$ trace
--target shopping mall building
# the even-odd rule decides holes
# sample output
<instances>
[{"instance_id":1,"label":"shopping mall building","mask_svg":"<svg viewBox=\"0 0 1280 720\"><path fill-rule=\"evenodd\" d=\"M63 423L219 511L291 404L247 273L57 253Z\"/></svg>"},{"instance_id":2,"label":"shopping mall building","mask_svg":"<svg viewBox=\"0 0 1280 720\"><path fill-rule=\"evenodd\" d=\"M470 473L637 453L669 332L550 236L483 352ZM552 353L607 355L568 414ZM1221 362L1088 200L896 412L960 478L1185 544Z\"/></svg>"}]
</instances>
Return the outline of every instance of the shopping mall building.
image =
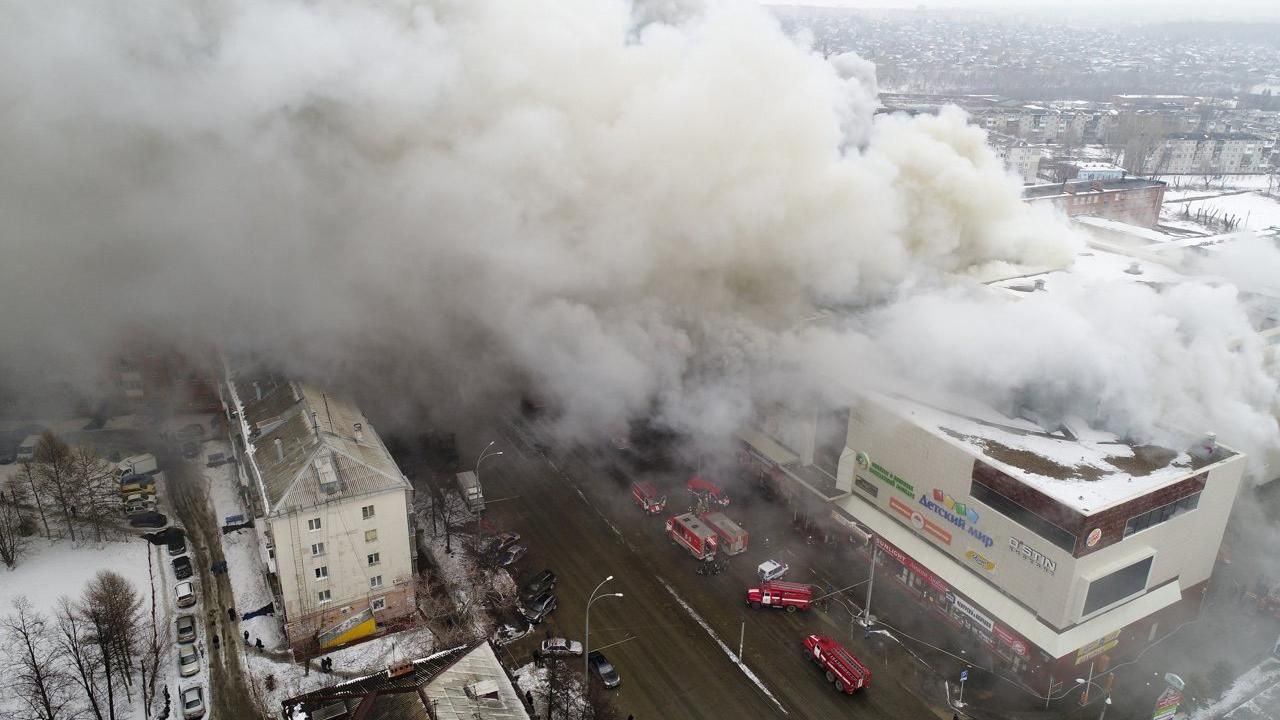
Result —
<instances>
[{"instance_id":1,"label":"shopping mall building","mask_svg":"<svg viewBox=\"0 0 1280 720\"><path fill-rule=\"evenodd\" d=\"M1199 612L1246 460L1208 435L1184 449L1137 445L1078 424L1034 422L960 400L921 402L898 396L863 393L847 412L822 417L791 413L773 417L741 435L744 450L740 457L762 481L778 486L827 533L867 542L875 550L881 573L889 570L918 597L922 612L934 612L957 630L970 634L986 657L977 659L1018 679L1041 695L1058 693L1064 683L1132 657ZM840 443L838 428L848 428Z\"/></svg>"}]
</instances>

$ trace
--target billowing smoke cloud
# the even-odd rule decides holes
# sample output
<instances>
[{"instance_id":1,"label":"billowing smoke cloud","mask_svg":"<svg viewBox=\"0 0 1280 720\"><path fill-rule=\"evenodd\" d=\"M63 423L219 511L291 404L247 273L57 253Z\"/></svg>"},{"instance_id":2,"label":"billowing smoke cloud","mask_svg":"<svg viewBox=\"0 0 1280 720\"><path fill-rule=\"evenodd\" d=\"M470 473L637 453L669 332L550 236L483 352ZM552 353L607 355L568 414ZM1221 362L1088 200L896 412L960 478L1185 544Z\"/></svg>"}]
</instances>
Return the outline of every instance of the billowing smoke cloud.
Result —
<instances>
[{"instance_id":1,"label":"billowing smoke cloud","mask_svg":"<svg viewBox=\"0 0 1280 720\"><path fill-rule=\"evenodd\" d=\"M1047 377L1067 391L1097 393L1105 418L1145 430L1192 384L1216 379L1179 403L1186 413L1268 407L1257 352L1226 358L1216 344L1240 314L1230 298L1112 297L1151 317L1121 321L1098 293L1010 306L959 291L956 276L993 263L1061 263L1079 244L1060 222L1020 202L1018 185L958 111L920 118L874 117L874 69L854 56L824 59L785 34L756 4L571 0L524 4L485 0L91 2L18 0L0 5L0 215L4 220L0 326L15 365L39 368L96 363L131 326L183 341L206 338L318 379L358 385L429 406L446 397L454 408L534 389L564 409L566 432L603 428L658 404L671 419L709 431L730 431L762 398L822 396L824 382L948 382L996 398ZM820 306L862 309L852 327L806 327L800 322ZM1230 316L1214 329L1211 312Z\"/></svg>"}]
</instances>

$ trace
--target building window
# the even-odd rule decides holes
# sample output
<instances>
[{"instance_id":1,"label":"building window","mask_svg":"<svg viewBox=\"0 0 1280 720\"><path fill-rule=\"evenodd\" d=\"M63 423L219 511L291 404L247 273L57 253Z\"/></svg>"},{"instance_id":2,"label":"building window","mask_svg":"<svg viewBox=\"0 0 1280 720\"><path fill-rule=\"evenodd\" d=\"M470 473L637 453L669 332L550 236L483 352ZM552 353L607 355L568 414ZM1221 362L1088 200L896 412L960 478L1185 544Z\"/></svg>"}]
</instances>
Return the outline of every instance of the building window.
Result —
<instances>
[{"instance_id":1,"label":"building window","mask_svg":"<svg viewBox=\"0 0 1280 720\"><path fill-rule=\"evenodd\" d=\"M1149 557L1096 580L1090 583L1086 596L1083 612L1086 616L1101 608L1108 606L1145 590L1153 558Z\"/></svg>"},{"instance_id":2,"label":"building window","mask_svg":"<svg viewBox=\"0 0 1280 720\"><path fill-rule=\"evenodd\" d=\"M1124 531L1124 538L1154 526L1197 508L1200 493L1196 492L1171 503L1153 509L1131 518L1127 521Z\"/></svg>"},{"instance_id":3,"label":"building window","mask_svg":"<svg viewBox=\"0 0 1280 720\"><path fill-rule=\"evenodd\" d=\"M380 575L370 577L369 584L371 588L378 588L382 587L383 583L381 574Z\"/></svg>"},{"instance_id":4,"label":"building window","mask_svg":"<svg viewBox=\"0 0 1280 720\"><path fill-rule=\"evenodd\" d=\"M861 476L855 476L855 485L861 490L872 497L878 497L878 487L870 483Z\"/></svg>"},{"instance_id":5,"label":"building window","mask_svg":"<svg viewBox=\"0 0 1280 720\"><path fill-rule=\"evenodd\" d=\"M362 515L364 520L372 519L375 515L375 509L373 505L362 506Z\"/></svg>"},{"instance_id":6,"label":"building window","mask_svg":"<svg viewBox=\"0 0 1280 720\"><path fill-rule=\"evenodd\" d=\"M316 567L314 571L316 580L323 580L328 578L328 570L327 566L320 566Z\"/></svg>"},{"instance_id":7,"label":"building window","mask_svg":"<svg viewBox=\"0 0 1280 720\"><path fill-rule=\"evenodd\" d=\"M376 541L378 537L376 528L365 532L365 539L366 543L372 542Z\"/></svg>"},{"instance_id":8,"label":"building window","mask_svg":"<svg viewBox=\"0 0 1280 720\"><path fill-rule=\"evenodd\" d=\"M972 497L1058 547L1069 553L1073 553L1076 545L1076 536L1025 508L989 487L985 486L975 479L971 486L970 493Z\"/></svg>"},{"instance_id":9,"label":"building window","mask_svg":"<svg viewBox=\"0 0 1280 720\"><path fill-rule=\"evenodd\" d=\"M318 543L313 543L311 546L311 552L313 557L323 556L325 553L325 544L322 542Z\"/></svg>"},{"instance_id":10,"label":"building window","mask_svg":"<svg viewBox=\"0 0 1280 720\"><path fill-rule=\"evenodd\" d=\"M318 601L321 604L329 602L331 599L331 592L328 588L317 593Z\"/></svg>"},{"instance_id":11,"label":"building window","mask_svg":"<svg viewBox=\"0 0 1280 720\"><path fill-rule=\"evenodd\" d=\"M309 531L317 531L321 529L321 519L317 517L308 520L308 527Z\"/></svg>"},{"instance_id":12,"label":"building window","mask_svg":"<svg viewBox=\"0 0 1280 720\"><path fill-rule=\"evenodd\" d=\"M386 603L385 598L376 598L371 601L370 606L371 610L376 612L385 609Z\"/></svg>"},{"instance_id":13,"label":"building window","mask_svg":"<svg viewBox=\"0 0 1280 720\"><path fill-rule=\"evenodd\" d=\"M375 566L380 564L380 553L372 553L367 556L367 562L369 566Z\"/></svg>"}]
</instances>

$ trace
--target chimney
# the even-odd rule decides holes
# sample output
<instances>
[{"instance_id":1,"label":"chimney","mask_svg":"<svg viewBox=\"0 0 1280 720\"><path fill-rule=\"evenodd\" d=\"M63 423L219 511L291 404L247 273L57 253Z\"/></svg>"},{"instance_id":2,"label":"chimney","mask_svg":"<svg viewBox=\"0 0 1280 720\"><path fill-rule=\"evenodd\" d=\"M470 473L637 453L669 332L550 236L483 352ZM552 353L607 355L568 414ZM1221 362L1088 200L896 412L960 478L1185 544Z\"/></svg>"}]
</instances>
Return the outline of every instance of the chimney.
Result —
<instances>
[{"instance_id":1,"label":"chimney","mask_svg":"<svg viewBox=\"0 0 1280 720\"><path fill-rule=\"evenodd\" d=\"M1127 274L1136 275L1141 275L1143 271L1142 270L1140 264L1137 262L1132 262L1125 271Z\"/></svg>"},{"instance_id":2,"label":"chimney","mask_svg":"<svg viewBox=\"0 0 1280 720\"><path fill-rule=\"evenodd\" d=\"M284 453L283 447L282 440L278 438L274 439L274 444L276 452L277 462L279 463L283 463L285 458Z\"/></svg>"},{"instance_id":3,"label":"chimney","mask_svg":"<svg viewBox=\"0 0 1280 720\"><path fill-rule=\"evenodd\" d=\"M363 443L364 438L364 434L362 428L362 423L356 422L354 425L354 438L356 443L359 444Z\"/></svg>"},{"instance_id":4,"label":"chimney","mask_svg":"<svg viewBox=\"0 0 1280 720\"><path fill-rule=\"evenodd\" d=\"M1045 290L1046 284L1045 279L1036 279L1034 283L1034 289L1037 291L1041 291Z\"/></svg>"},{"instance_id":5,"label":"chimney","mask_svg":"<svg viewBox=\"0 0 1280 720\"><path fill-rule=\"evenodd\" d=\"M289 383L292 394L293 399L296 403L301 400L301 394L298 385L293 382Z\"/></svg>"},{"instance_id":6,"label":"chimney","mask_svg":"<svg viewBox=\"0 0 1280 720\"><path fill-rule=\"evenodd\" d=\"M262 400L262 392L261 385L259 381L253 381L253 388L254 386L256 400Z\"/></svg>"}]
</instances>

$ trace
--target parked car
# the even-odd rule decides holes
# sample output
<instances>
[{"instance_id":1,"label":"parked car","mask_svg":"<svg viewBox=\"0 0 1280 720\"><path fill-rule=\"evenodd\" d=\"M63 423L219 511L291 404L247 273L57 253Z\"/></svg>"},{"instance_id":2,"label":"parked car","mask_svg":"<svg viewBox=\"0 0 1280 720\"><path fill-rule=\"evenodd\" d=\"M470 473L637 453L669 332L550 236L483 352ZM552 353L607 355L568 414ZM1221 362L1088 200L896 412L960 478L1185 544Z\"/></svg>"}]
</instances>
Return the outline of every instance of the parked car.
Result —
<instances>
[{"instance_id":1,"label":"parked car","mask_svg":"<svg viewBox=\"0 0 1280 720\"><path fill-rule=\"evenodd\" d=\"M766 582L780 578L789 570L789 565L772 560L767 560L759 565L757 569L757 573L761 580Z\"/></svg>"},{"instance_id":2,"label":"parked car","mask_svg":"<svg viewBox=\"0 0 1280 720\"><path fill-rule=\"evenodd\" d=\"M581 643L561 638L554 638L545 640L541 644L541 653L545 656L580 656L584 652Z\"/></svg>"},{"instance_id":3,"label":"parked car","mask_svg":"<svg viewBox=\"0 0 1280 720\"><path fill-rule=\"evenodd\" d=\"M176 558L172 561L172 565L174 572L175 578L179 580L183 580L191 577L193 573L193 569L191 560L189 556L185 555Z\"/></svg>"},{"instance_id":4,"label":"parked car","mask_svg":"<svg viewBox=\"0 0 1280 720\"><path fill-rule=\"evenodd\" d=\"M175 622L177 643L181 644L194 643L196 639L196 628L194 615L179 615Z\"/></svg>"},{"instance_id":5,"label":"parked car","mask_svg":"<svg viewBox=\"0 0 1280 720\"><path fill-rule=\"evenodd\" d=\"M499 566L504 567L508 567L512 565L524 556L529 551L527 547L520 545L514 545L502 551L499 555L497 561Z\"/></svg>"},{"instance_id":6,"label":"parked car","mask_svg":"<svg viewBox=\"0 0 1280 720\"><path fill-rule=\"evenodd\" d=\"M605 687L611 689L616 688L620 685L621 681L620 677L616 669L600 651L592 651L588 656L588 665L593 674L597 676Z\"/></svg>"},{"instance_id":7,"label":"parked car","mask_svg":"<svg viewBox=\"0 0 1280 720\"><path fill-rule=\"evenodd\" d=\"M556 575L548 569L543 571L525 582L521 589L521 598L532 598L550 590L554 589L556 581Z\"/></svg>"},{"instance_id":8,"label":"parked car","mask_svg":"<svg viewBox=\"0 0 1280 720\"><path fill-rule=\"evenodd\" d=\"M181 645L178 649L178 661L180 676L185 677L189 677L198 673L200 669L199 658L196 648L192 645Z\"/></svg>"},{"instance_id":9,"label":"parked car","mask_svg":"<svg viewBox=\"0 0 1280 720\"><path fill-rule=\"evenodd\" d=\"M504 532L495 537L491 542L489 548L490 552L500 553L514 546L520 541L521 537L520 533L510 532Z\"/></svg>"},{"instance_id":10,"label":"parked car","mask_svg":"<svg viewBox=\"0 0 1280 720\"><path fill-rule=\"evenodd\" d=\"M549 591L540 594L526 602L521 603L519 610L520 614L531 624L537 624L544 620L555 610L557 602L555 596Z\"/></svg>"},{"instance_id":11,"label":"parked car","mask_svg":"<svg viewBox=\"0 0 1280 720\"><path fill-rule=\"evenodd\" d=\"M168 520L164 514L152 511L132 515L129 520L131 526L137 528L162 528L167 524Z\"/></svg>"},{"instance_id":12,"label":"parked car","mask_svg":"<svg viewBox=\"0 0 1280 720\"><path fill-rule=\"evenodd\" d=\"M207 455L206 462L207 467L216 467L233 462L232 458L227 456L221 452L214 452Z\"/></svg>"},{"instance_id":13,"label":"parked car","mask_svg":"<svg viewBox=\"0 0 1280 720\"><path fill-rule=\"evenodd\" d=\"M171 557L175 557L186 553L187 550L184 537L180 534L176 533L172 535L168 545L168 552Z\"/></svg>"},{"instance_id":14,"label":"parked car","mask_svg":"<svg viewBox=\"0 0 1280 720\"><path fill-rule=\"evenodd\" d=\"M183 716L184 720L192 720L202 717L205 713L205 706L202 687L197 685L185 688L181 690L180 694Z\"/></svg>"},{"instance_id":15,"label":"parked car","mask_svg":"<svg viewBox=\"0 0 1280 720\"><path fill-rule=\"evenodd\" d=\"M196 598L194 584L189 581L178 583L175 587L175 593L176 603L178 608L185 608L190 607L196 604Z\"/></svg>"},{"instance_id":16,"label":"parked car","mask_svg":"<svg viewBox=\"0 0 1280 720\"><path fill-rule=\"evenodd\" d=\"M123 508L126 516L132 516L155 511L156 507L156 502L154 496L146 495L135 493L127 496L123 502Z\"/></svg>"}]
</instances>

